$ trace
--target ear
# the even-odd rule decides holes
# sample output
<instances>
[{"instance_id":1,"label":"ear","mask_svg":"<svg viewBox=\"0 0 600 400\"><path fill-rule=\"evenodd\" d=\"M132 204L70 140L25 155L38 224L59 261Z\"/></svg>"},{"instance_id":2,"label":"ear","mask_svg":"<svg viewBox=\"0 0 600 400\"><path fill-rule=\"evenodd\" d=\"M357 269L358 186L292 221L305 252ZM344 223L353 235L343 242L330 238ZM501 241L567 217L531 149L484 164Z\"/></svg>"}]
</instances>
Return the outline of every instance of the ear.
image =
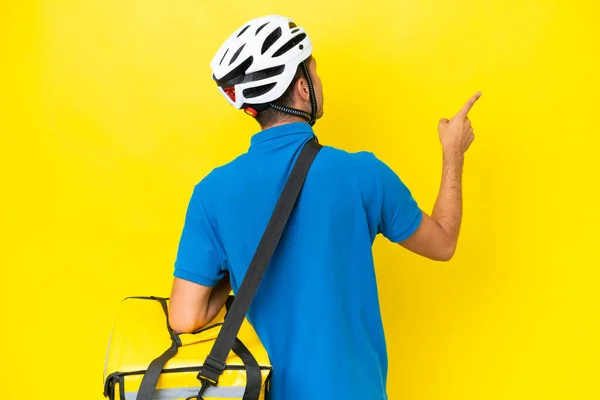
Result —
<instances>
[{"instance_id":1,"label":"ear","mask_svg":"<svg viewBox=\"0 0 600 400\"><path fill-rule=\"evenodd\" d=\"M296 98L302 101L302 102L306 102L310 101L310 92L308 84L308 83L303 75L297 81L295 85L295 92Z\"/></svg>"}]
</instances>

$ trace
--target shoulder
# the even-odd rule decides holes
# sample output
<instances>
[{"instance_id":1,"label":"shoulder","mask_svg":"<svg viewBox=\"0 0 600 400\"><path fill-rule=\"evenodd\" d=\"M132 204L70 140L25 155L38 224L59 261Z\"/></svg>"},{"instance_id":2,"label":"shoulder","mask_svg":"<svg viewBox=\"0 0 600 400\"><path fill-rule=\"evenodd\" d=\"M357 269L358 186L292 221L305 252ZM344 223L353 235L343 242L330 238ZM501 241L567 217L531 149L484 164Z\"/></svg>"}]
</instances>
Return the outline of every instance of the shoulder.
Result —
<instances>
[{"instance_id":1,"label":"shoulder","mask_svg":"<svg viewBox=\"0 0 600 400\"><path fill-rule=\"evenodd\" d=\"M205 196L209 194L215 195L223 190L223 186L231 182L230 178L238 172L242 166L243 160L247 154L243 154L224 164L215 167L194 185L194 194L197 196Z\"/></svg>"},{"instance_id":2,"label":"shoulder","mask_svg":"<svg viewBox=\"0 0 600 400\"><path fill-rule=\"evenodd\" d=\"M376 156L374 152L364 150L353 152L330 146L325 146L322 151L324 152L323 163L327 170L334 171L341 173L347 176L351 174L357 181L362 182L361 186L365 188L368 187L372 188L377 185L391 172L393 173L386 163Z\"/></svg>"},{"instance_id":3,"label":"shoulder","mask_svg":"<svg viewBox=\"0 0 600 400\"><path fill-rule=\"evenodd\" d=\"M373 170L381 167L382 163L373 152L367 151L360 151L352 152L331 146L324 146L323 150L326 154L326 161L337 164L346 168L369 169Z\"/></svg>"}]
</instances>

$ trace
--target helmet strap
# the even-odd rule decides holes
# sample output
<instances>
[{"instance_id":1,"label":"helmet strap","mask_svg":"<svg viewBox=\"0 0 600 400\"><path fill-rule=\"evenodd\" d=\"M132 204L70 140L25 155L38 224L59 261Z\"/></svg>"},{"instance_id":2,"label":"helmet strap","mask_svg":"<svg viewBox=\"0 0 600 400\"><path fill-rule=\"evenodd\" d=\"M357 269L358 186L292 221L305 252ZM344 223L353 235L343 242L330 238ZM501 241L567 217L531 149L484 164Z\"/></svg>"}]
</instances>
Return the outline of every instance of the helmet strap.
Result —
<instances>
[{"instance_id":1,"label":"helmet strap","mask_svg":"<svg viewBox=\"0 0 600 400\"><path fill-rule=\"evenodd\" d=\"M311 113L309 123L312 127L316 121L317 105L315 93L314 88L306 62L303 61L301 64L303 69L304 75L307 81L309 88L309 93L311 104Z\"/></svg>"}]
</instances>

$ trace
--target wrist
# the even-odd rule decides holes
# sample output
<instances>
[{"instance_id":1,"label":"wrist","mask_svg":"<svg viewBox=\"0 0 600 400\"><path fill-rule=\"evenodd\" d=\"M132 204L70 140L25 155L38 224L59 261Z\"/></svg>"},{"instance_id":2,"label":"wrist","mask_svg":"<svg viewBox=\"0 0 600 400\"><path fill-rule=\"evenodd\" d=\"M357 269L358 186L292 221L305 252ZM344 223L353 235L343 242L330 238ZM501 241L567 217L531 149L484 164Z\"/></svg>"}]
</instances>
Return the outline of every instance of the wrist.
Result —
<instances>
[{"instance_id":1,"label":"wrist","mask_svg":"<svg viewBox=\"0 0 600 400\"><path fill-rule=\"evenodd\" d=\"M449 163L454 165L458 165L462 166L464 162L464 153L457 149L452 149L444 148L443 151L443 159L444 163Z\"/></svg>"}]
</instances>

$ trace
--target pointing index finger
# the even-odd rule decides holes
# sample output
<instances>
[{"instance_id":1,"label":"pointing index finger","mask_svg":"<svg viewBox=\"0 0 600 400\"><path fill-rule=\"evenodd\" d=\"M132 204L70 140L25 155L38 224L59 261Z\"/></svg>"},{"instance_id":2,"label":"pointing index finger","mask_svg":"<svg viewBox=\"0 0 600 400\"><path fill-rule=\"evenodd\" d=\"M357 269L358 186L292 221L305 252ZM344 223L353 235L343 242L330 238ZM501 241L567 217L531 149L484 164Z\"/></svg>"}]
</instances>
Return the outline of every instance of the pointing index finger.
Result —
<instances>
[{"instance_id":1,"label":"pointing index finger","mask_svg":"<svg viewBox=\"0 0 600 400\"><path fill-rule=\"evenodd\" d=\"M482 93L481 92L477 92L477 93L473 95L456 115L458 117L460 117L465 118L477 100L481 97Z\"/></svg>"}]
</instances>

